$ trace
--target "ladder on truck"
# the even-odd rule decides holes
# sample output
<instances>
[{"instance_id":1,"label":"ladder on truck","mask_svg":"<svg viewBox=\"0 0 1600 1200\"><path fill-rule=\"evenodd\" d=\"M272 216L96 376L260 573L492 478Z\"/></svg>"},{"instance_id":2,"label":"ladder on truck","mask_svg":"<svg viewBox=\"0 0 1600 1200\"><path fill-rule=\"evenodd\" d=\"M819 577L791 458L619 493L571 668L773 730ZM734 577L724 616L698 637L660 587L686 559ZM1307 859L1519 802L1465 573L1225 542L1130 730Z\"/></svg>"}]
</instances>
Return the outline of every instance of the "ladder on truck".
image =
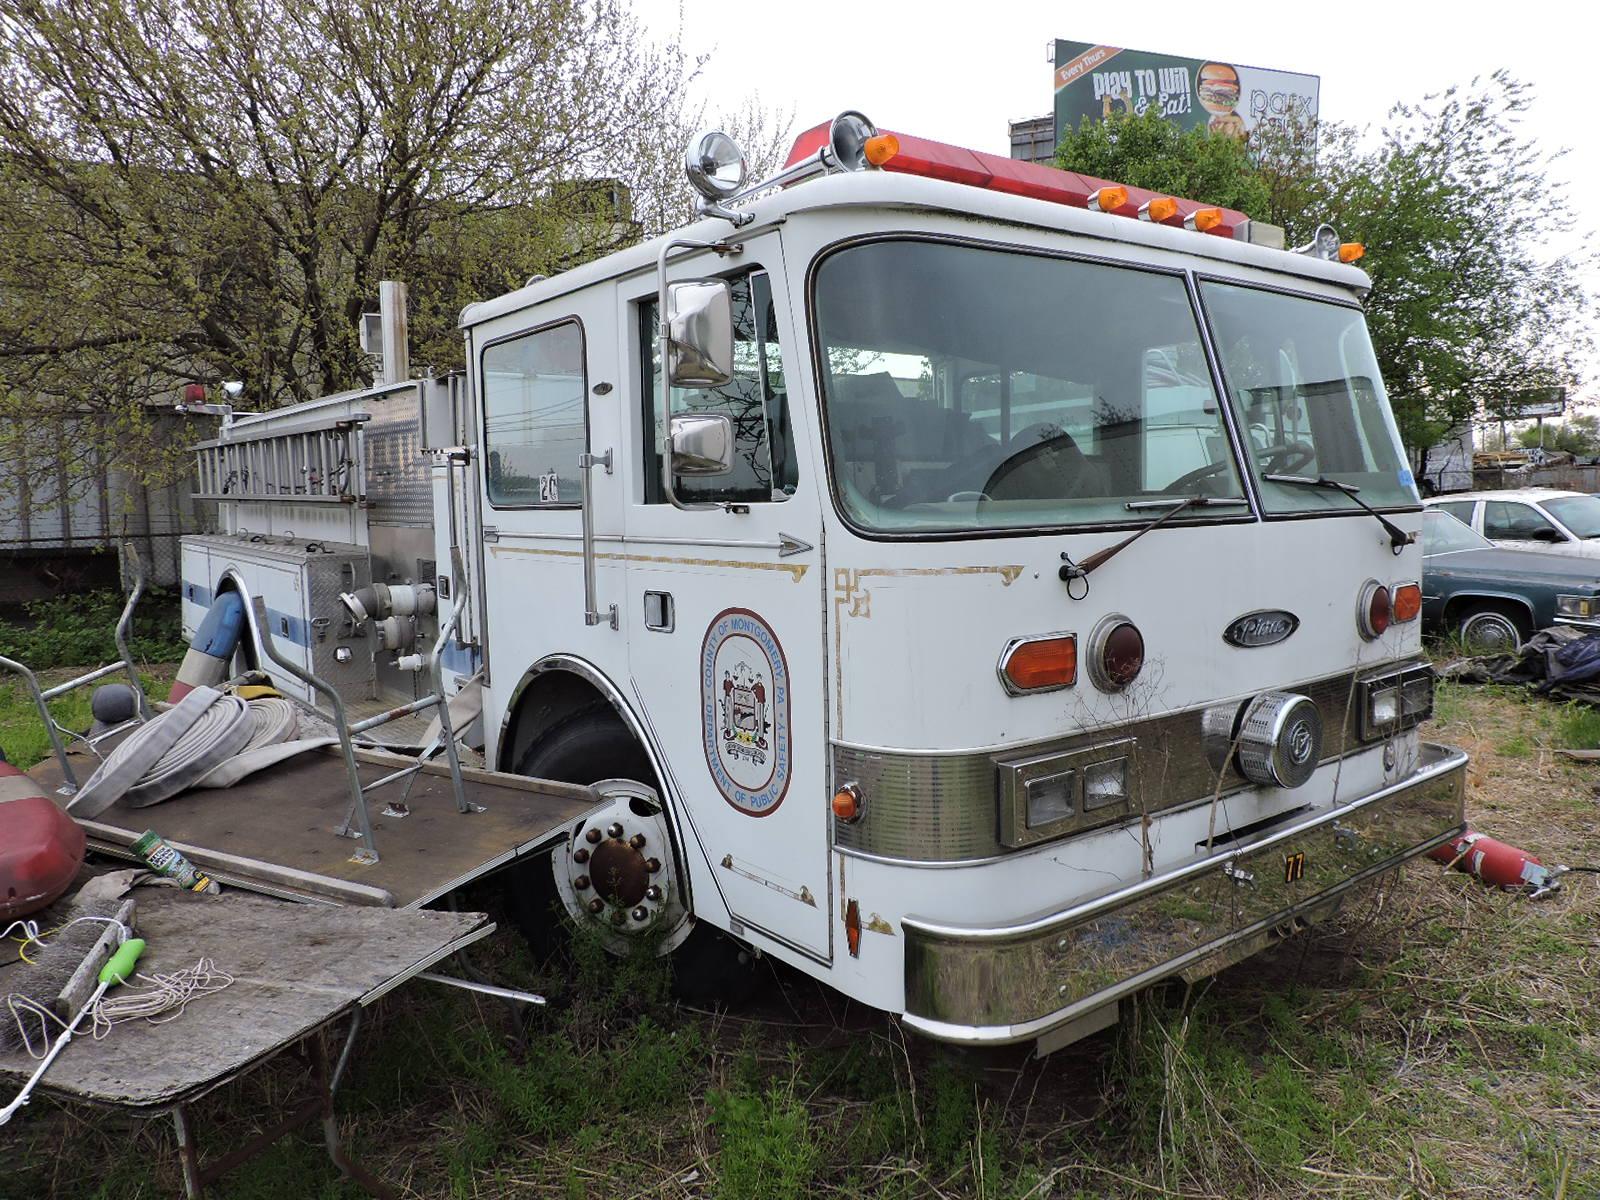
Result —
<instances>
[{"instance_id":1,"label":"ladder on truck","mask_svg":"<svg viewBox=\"0 0 1600 1200\"><path fill-rule=\"evenodd\" d=\"M360 503L366 495L366 466L364 440L359 433L371 415L363 412L297 426L293 429L233 432L229 437L196 444L196 499L219 501L283 501L346 504Z\"/></svg>"}]
</instances>

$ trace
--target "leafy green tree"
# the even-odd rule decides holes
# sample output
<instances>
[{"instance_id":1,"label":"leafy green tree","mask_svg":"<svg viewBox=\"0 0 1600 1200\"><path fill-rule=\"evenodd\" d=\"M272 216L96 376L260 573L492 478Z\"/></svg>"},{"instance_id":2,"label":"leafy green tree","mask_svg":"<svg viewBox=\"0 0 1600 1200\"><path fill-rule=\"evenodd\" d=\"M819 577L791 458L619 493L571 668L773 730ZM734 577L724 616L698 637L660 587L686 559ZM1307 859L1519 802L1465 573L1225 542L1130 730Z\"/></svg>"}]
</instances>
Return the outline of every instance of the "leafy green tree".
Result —
<instances>
[{"instance_id":1,"label":"leafy green tree","mask_svg":"<svg viewBox=\"0 0 1600 1200\"><path fill-rule=\"evenodd\" d=\"M704 117L687 93L702 61L647 37L623 0L0 0L0 305L0 454L36 436L41 418L90 432L75 470L157 454L148 435L149 409L187 381L245 380L245 407L271 406L366 384L371 376L356 333L383 277L409 282L412 360L417 368L459 366L463 347L455 324L462 306L626 244L678 218L689 206L680 163L686 131ZM769 113L749 108L733 122L745 136L771 134Z\"/></svg>"},{"instance_id":2,"label":"leafy green tree","mask_svg":"<svg viewBox=\"0 0 1600 1200\"><path fill-rule=\"evenodd\" d=\"M1104 180L1239 210L1265 220L1270 198L1267 183L1252 159L1244 142L1232 137L1208 133L1204 128L1183 130L1151 108L1139 115L1115 114L1102 122L1085 118L1077 130L1068 130L1057 146L1057 166Z\"/></svg>"},{"instance_id":3,"label":"leafy green tree","mask_svg":"<svg viewBox=\"0 0 1600 1200\"><path fill-rule=\"evenodd\" d=\"M1600 454L1600 417L1593 414L1581 414L1559 421L1545 421L1542 435L1537 425L1531 425L1516 432L1515 439L1521 446L1530 448L1542 445L1545 449L1569 452L1580 457Z\"/></svg>"},{"instance_id":4,"label":"leafy green tree","mask_svg":"<svg viewBox=\"0 0 1600 1200\"><path fill-rule=\"evenodd\" d=\"M1424 470L1426 450L1462 422L1496 417L1496 402L1523 388L1575 384L1594 341L1581 274L1594 259L1590 250L1559 257L1549 247L1571 237L1574 213L1563 189L1549 177L1553 159L1521 125L1533 98L1529 87L1501 73L1414 105L1398 105L1377 135L1338 124L1258 130L1246 144L1202 131L1161 133L1159 118L1119 118L1069 134L1059 150L1062 166L1235 209L1285 227L1289 245L1307 243L1322 222L1366 246L1362 266L1373 280L1365 309L1376 352L1403 439Z\"/></svg>"}]
</instances>

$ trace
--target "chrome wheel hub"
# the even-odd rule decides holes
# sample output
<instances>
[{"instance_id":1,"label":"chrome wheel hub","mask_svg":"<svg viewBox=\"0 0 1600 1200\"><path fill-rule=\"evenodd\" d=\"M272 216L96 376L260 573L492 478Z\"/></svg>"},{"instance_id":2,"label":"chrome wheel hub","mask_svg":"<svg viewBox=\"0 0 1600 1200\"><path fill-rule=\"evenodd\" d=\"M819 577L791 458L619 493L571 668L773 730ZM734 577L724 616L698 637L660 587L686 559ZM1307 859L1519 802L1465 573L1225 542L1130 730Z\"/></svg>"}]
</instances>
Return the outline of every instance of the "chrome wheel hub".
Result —
<instances>
[{"instance_id":1,"label":"chrome wheel hub","mask_svg":"<svg viewBox=\"0 0 1600 1200\"><path fill-rule=\"evenodd\" d=\"M660 952L674 949L689 933L688 915L679 896L666 817L653 790L630 780L603 780L594 786L606 803L570 828L567 841L552 854L552 867L558 892L575 923L598 931L610 949L621 952L646 931L661 938Z\"/></svg>"}]
</instances>

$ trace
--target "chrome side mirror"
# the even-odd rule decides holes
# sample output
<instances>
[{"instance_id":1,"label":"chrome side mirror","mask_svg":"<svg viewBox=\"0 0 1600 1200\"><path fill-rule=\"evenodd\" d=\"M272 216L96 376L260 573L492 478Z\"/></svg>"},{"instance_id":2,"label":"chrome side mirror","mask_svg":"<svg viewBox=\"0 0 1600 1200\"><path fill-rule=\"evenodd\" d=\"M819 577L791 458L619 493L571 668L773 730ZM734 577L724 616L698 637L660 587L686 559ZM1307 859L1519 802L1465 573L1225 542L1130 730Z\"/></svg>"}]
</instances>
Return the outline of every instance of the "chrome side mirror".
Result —
<instances>
[{"instance_id":1,"label":"chrome side mirror","mask_svg":"<svg viewBox=\"0 0 1600 1200\"><path fill-rule=\"evenodd\" d=\"M668 381L674 387L718 387L732 380L734 342L731 289L726 280L701 280L669 284L666 289L666 323L669 331L666 370Z\"/></svg>"},{"instance_id":2,"label":"chrome side mirror","mask_svg":"<svg viewBox=\"0 0 1600 1200\"><path fill-rule=\"evenodd\" d=\"M733 469L734 433L731 419L727 414L696 413L675 415L669 422L669 439L672 471L674 475L707 476L726 474Z\"/></svg>"}]
</instances>

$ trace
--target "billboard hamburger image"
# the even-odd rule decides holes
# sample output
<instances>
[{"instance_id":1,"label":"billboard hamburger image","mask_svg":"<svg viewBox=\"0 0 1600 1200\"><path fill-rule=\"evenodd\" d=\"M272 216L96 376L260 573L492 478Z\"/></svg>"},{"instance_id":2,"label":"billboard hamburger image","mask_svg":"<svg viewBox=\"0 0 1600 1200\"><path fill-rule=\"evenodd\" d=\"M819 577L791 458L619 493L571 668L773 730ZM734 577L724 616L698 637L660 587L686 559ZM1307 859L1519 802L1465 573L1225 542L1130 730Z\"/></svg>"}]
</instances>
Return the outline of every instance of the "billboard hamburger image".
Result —
<instances>
[{"instance_id":1,"label":"billboard hamburger image","mask_svg":"<svg viewBox=\"0 0 1600 1200\"><path fill-rule=\"evenodd\" d=\"M1152 109L1184 128L1202 127L1241 138L1262 124L1313 121L1317 116L1319 80L1316 76L1244 66L1221 61L1178 57L1097 44L1056 40L1054 57L1055 121L1057 136L1087 119L1100 120L1118 112L1141 114Z\"/></svg>"}]
</instances>

